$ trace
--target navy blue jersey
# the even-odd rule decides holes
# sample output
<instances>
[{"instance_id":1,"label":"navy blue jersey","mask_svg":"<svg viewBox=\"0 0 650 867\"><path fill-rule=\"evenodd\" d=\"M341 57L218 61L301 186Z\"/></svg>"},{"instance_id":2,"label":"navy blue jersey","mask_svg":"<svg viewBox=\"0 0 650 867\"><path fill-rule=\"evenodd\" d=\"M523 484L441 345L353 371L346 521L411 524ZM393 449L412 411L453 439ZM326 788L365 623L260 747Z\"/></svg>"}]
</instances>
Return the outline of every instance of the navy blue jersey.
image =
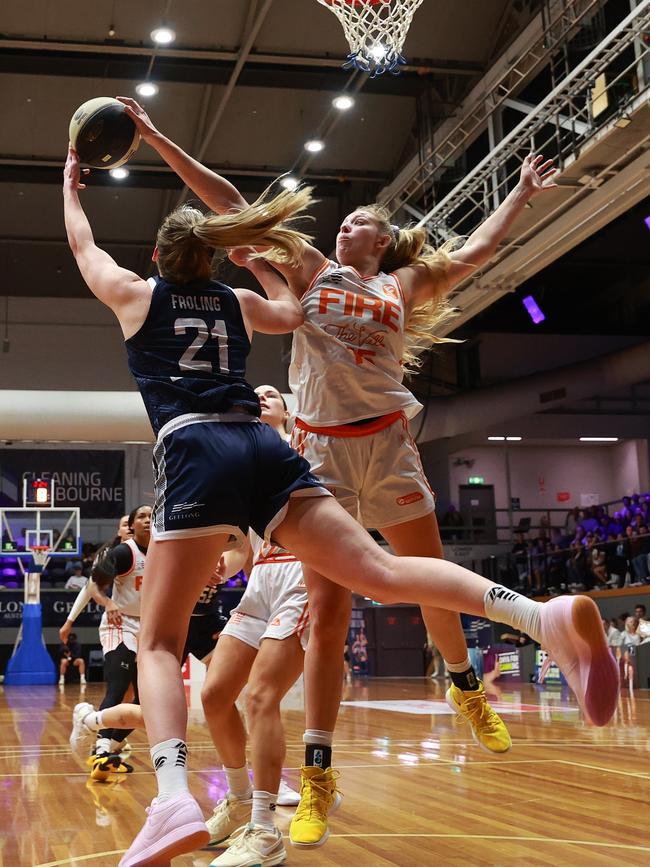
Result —
<instances>
[{"instance_id":1,"label":"navy blue jersey","mask_svg":"<svg viewBox=\"0 0 650 867\"><path fill-rule=\"evenodd\" d=\"M218 597L220 586L216 581L211 580L204 588L195 606L191 616L204 616L210 614L216 614L221 613L221 601Z\"/></svg>"},{"instance_id":2,"label":"navy blue jersey","mask_svg":"<svg viewBox=\"0 0 650 867\"><path fill-rule=\"evenodd\" d=\"M239 405L258 417L260 413L259 399L245 379L245 364L251 345L247 334L238 300L232 289L217 281L196 280L178 287L158 277L155 282L149 312L140 330L126 341L129 368L137 383L155 434L171 419L187 413L223 413Z\"/></svg>"}]
</instances>

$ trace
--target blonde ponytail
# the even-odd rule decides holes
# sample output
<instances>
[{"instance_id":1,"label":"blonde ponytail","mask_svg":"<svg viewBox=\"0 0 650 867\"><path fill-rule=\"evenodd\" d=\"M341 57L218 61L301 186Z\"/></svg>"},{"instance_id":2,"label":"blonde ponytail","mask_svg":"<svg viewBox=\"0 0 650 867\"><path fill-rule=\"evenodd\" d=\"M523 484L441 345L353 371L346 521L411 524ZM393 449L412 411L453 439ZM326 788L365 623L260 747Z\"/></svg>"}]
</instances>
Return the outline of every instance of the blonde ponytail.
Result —
<instances>
[{"instance_id":1,"label":"blonde ponytail","mask_svg":"<svg viewBox=\"0 0 650 867\"><path fill-rule=\"evenodd\" d=\"M300 264L304 243L312 240L310 236L291 226L314 201L311 187L303 187L293 191L285 190L270 198L270 187L252 204L239 211L218 215L213 214L205 215L196 208L184 206L175 210L165 218L157 234L158 264L161 275L170 282L181 284L197 279L210 279L213 271L212 259L216 250L240 247L262 247L269 248L256 255L273 261L295 265Z\"/></svg>"},{"instance_id":2,"label":"blonde ponytail","mask_svg":"<svg viewBox=\"0 0 650 867\"><path fill-rule=\"evenodd\" d=\"M437 337L435 331L453 319L458 313L445 299L449 290L446 275L451 263L450 252L455 246L454 240L447 242L437 250L427 243L427 231L421 227L402 228L391 224L389 211L378 203L356 208L371 215L379 225L380 231L391 236L391 241L380 263L382 271L389 273L410 265L423 265L427 270L434 285L440 290L432 300L414 307L408 312L404 334L403 366L407 369L419 368L422 364L421 355L435 344L463 342L451 338Z\"/></svg>"}]
</instances>

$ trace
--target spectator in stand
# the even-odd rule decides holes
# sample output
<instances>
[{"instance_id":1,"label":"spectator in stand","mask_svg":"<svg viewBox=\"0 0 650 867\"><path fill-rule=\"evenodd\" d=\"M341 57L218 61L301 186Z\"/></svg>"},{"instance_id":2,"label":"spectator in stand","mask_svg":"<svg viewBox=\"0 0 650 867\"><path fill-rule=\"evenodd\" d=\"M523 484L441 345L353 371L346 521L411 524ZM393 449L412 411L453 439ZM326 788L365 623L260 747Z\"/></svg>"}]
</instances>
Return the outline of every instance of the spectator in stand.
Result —
<instances>
[{"instance_id":1,"label":"spectator in stand","mask_svg":"<svg viewBox=\"0 0 650 867\"><path fill-rule=\"evenodd\" d=\"M579 519L579 510L577 506L568 511L565 521L565 534L573 538L575 535Z\"/></svg>"},{"instance_id":2,"label":"spectator in stand","mask_svg":"<svg viewBox=\"0 0 650 867\"><path fill-rule=\"evenodd\" d=\"M577 536L570 548L570 555L567 561L567 574L569 581L569 588L575 589L584 588L587 577L585 550L580 538Z\"/></svg>"},{"instance_id":3,"label":"spectator in stand","mask_svg":"<svg viewBox=\"0 0 650 867\"><path fill-rule=\"evenodd\" d=\"M606 636L607 636L607 642L609 647L614 649L620 647L622 638L621 632L617 627L615 620L603 619L603 624Z\"/></svg>"},{"instance_id":4,"label":"spectator in stand","mask_svg":"<svg viewBox=\"0 0 650 867\"><path fill-rule=\"evenodd\" d=\"M636 648L641 642L641 637L638 632L638 620L634 617L628 617L625 622L625 628L621 637L621 682L628 684L631 690L635 679L635 667L634 660L636 653Z\"/></svg>"},{"instance_id":5,"label":"spectator in stand","mask_svg":"<svg viewBox=\"0 0 650 867\"><path fill-rule=\"evenodd\" d=\"M523 533L515 533L515 543L512 548L511 552L515 567L517 571L518 582L518 586L522 587L526 585L529 573L529 559L528 555L529 547Z\"/></svg>"},{"instance_id":6,"label":"spectator in stand","mask_svg":"<svg viewBox=\"0 0 650 867\"><path fill-rule=\"evenodd\" d=\"M600 545L594 545L590 550L590 565L591 571L600 585L607 585L608 581L608 575L606 565L606 556L604 548Z\"/></svg>"},{"instance_id":7,"label":"spectator in stand","mask_svg":"<svg viewBox=\"0 0 650 867\"><path fill-rule=\"evenodd\" d=\"M73 567L72 573L65 583L65 589L70 590L79 591L86 585L88 578L84 576L81 564L78 564Z\"/></svg>"},{"instance_id":8,"label":"spectator in stand","mask_svg":"<svg viewBox=\"0 0 650 867\"><path fill-rule=\"evenodd\" d=\"M61 645L60 652L60 661L59 670L60 674L59 681L59 686L65 685L65 675L70 665L78 669L80 674L80 682L81 686L86 686L85 669L85 662L82 656L80 644L78 644L76 633L70 633L67 641Z\"/></svg>"},{"instance_id":9,"label":"spectator in stand","mask_svg":"<svg viewBox=\"0 0 650 867\"><path fill-rule=\"evenodd\" d=\"M589 507L585 513L585 517L579 522L585 531L592 532L599 526L599 520L596 516L596 507Z\"/></svg>"},{"instance_id":10,"label":"spectator in stand","mask_svg":"<svg viewBox=\"0 0 650 867\"><path fill-rule=\"evenodd\" d=\"M632 566L637 583L647 583L650 576L650 537L646 526L642 525L638 527L637 536L637 549L638 553L632 557Z\"/></svg>"},{"instance_id":11,"label":"spectator in stand","mask_svg":"<svg viewBox=\"0 0 650 867\"><path fill-rule=\"evenodd\" d=\"M638 632L641 638L641 644L650 641L650 621L647 620L646 613L646 605L640 604L636 606L634 615L638 622Z\"/></svg>"}]
</instances>

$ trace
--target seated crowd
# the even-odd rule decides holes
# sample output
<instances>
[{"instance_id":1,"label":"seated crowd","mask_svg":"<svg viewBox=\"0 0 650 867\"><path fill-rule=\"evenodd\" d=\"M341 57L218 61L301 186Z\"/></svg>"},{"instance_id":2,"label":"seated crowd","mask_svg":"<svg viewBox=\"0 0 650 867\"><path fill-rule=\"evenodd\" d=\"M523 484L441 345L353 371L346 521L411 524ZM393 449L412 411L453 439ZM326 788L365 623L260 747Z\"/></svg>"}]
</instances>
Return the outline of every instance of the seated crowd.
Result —
<instances>
[{"instance_id":1,"label":"seated crowd","mask_svg":"<svg viewBox=\"0 0 650 867\"><path fill-rule=\"evenodd\" d=\"M598 505L582 509L576 508L569 510L563 528L551 527L544 514L535 538L526 538L527 534L518 532L511 553L511 571L518 587L532 594L614 588L625 586L639 586L650 583L650 493L623 497L622 507L610 515L605 506Z\"/></svg>"}]
</instances>

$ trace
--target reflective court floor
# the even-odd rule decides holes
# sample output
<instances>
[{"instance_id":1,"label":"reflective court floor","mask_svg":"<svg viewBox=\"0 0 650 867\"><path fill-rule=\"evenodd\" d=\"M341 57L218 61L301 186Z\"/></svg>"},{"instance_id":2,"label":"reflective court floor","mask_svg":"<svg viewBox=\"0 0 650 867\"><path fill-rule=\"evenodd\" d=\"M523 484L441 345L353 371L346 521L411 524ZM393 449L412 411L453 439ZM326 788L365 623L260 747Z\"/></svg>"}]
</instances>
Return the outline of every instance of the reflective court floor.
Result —
<instances>
[{"instance_id":1,"label":"reflective court floor","mask_svg":"<svg viewBox=\"0 0 650 867\"><path fill-rule=\"evenodd\" d=\"M331 818L331 837L323 848L307 852L287 846L287 865L402 865L471 865L647 865L650 861L648 814L650 795L650 692L622 693L615 720L602 730L585 726L570 694L530 685L491 687L494 704L509 725L515 746L501 758L475 746L467 725L457 725L444 700L445 682L416 679L357 680L345 687L335 746L335 765L341 772L342 808ZM80 699L100 703L104 685L91 683L82 693L79 686L1 688L0 694L0 867L54 867L58 865L115 866L145 818L144 809L156 792L145 733L131 734L133 773L108 783L90 783L86 767L69 752L68 741L72 708ZM187 689L190 706L189 749L190 785L207 816L225 790L225 778L204 726L198 689ZM282 706L287 735L286 780L296 788L302 755L303 693L299 683ZM174 867L208 867L216 852L201 851L173 860ZM288 832L292 808L277 808L281 827Z\"/></svg>"}]
</instances>

